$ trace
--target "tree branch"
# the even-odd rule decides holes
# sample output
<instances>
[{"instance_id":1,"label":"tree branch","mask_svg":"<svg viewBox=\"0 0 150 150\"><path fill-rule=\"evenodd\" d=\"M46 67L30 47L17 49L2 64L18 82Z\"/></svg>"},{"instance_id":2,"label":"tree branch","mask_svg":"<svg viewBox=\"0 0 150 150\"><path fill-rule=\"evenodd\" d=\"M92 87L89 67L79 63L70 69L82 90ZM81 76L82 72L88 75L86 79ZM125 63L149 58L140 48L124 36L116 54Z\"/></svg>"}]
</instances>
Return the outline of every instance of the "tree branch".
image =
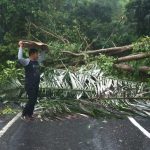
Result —
<instances>
[{"instance_id":1,"label":"tree branch","mask_svg":"<svg viewBox=\"0 0 150 150\"><path fill-rule=\"evenodd\" d=\"M86 54L90 54L97 55L101 53L106 53L115 52L120 53L125 51L132 50L133 46L134 45L127 45L125 46L117 47L102 49L96 50L92 50L86 51L83 53L75 53L68 51L63 51L61 52L69 55L78 56L84 56Z\"/></svg>"},{"instance_id":2,"label":"tree branch","mask_svg":"<svg viewBox=\"0 0 150 150\"><path fill-rule=\"evenodd\" d=\"M40 27L39 27L33 23L31 23L31 25L38 29L39 29L43 32L49 35L51 35L51 36L56 38L64 43L69 43L69 41L65 38L59 35L57 35L57 34L46 30Z\"/></svg>"}]
</instances>

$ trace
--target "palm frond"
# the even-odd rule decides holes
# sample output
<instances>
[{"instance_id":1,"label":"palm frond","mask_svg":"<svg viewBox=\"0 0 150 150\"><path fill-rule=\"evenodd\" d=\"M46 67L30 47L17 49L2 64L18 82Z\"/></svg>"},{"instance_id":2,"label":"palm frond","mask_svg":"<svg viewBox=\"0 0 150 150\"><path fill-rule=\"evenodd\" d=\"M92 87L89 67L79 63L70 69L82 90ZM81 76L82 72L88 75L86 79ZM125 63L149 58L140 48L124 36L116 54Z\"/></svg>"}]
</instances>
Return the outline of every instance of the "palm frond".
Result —
<instances>
[{"instance_id":1,"label":"palm frond","mask_svg":"<svg viewBox=\"0 0 150 150\"><path fill-rule=\"evenodd\" d=\"M49 68L46 68L44 73L42 73L41 78L39 98L39 102L36 108L43 115L49 117L65 114L80 113L89 115L94 117L103 116L112 116L114 115L118 117L126 116L135 114L145 116L150 116L150 101L149 97L150 97L149 87L146 83L134 82L122 80L115 79L110 77L105 77L102 71L94 64L91 68L82 67L79 71L74 72L67 70L53 70ZM14 77L8 80L7 84L1 85L0 94L0 99L10 100L21 99L26 99L26 96L23 85L17 77Z\"/></svg>"},{"instance_id":2,"label":"palm frond","mask_svg":"<svg viewBox=\"0 0 150 150\"><path fill-rule=\"evenodd\" d=\"M45 75L44 73L41 84L41 89L44 89L44 93L51 93L45 97L49 103L56 103L60 106L63 113L67 112L63 106L70 112L78 112L86 114L93 116L106 115L106 114L110 116L114 114L119 117L129 115L135 114L145 116L150 116L150 99L148 98L150 93L147 93L147 99L139 97L143 92L149 90L149 86L145 83L140 83L128 81L119 80L108 77L104 77L102 71L94 66L90 69L82 68L77 72L73 72L66 70L56 70L51 74L49 76L48 69ZM50 104L45 106L43 102L43 107L48 113L48 109L52 112L53 108ZM57 115L57 107L55 107L55 112ZM58 108L58 115L60 112ZM42 111L43 113L46 111Z\"/></svg>"}]
</instances>

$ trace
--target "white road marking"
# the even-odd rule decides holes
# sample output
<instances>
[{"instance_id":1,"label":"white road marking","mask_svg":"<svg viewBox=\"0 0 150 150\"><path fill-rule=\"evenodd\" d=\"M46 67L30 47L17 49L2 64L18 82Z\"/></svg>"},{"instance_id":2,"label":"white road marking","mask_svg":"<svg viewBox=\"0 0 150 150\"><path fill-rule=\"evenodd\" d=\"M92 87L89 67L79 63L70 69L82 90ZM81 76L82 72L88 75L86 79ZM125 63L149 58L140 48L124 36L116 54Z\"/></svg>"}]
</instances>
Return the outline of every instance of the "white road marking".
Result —
<instances>
[{"instance_id":1,"label":"white road marking","mask_svg":"<svg viewBox=\"0 0 150 150\"><path fill-rule=\"evenodd\" d=\"M3 130L0 130L0 138L4 135L9 128L19 119L20 116L21 118L21 112L19 113L10 121L1 129ZM150 138L150 133L145 129L132 117L128 117L128 118L134 126L135 126L145 135L149 138Z\"/></svg>"},{"instance_id":2,"label":"white road marking","mask_svg":"<svg viewBox=\"0 0 150 150\"><path fill-rule=\"evenodd\" d=\"M76 114L86 118L89 118L89 116L84 114L78 113L76 113Z\"/></svg>"},{"instance_id":3,"label":"white road marking","mask_svg":"<svg viewBox=\"0 0 150 150\"><path fill-rule=\"evenodd\" d=\"M19 113L10 121L1 129L3 130L0 130L0 138L4 135L7 130L19 119L20 116L21 118L21 112Z\"/></svg>"},{"instance_id":4,"label":"white road marking","mask_svg":"<svg viewBox=\"0 0 150 150\"><path fill-rule=\"evenodd\" d=\"M128 118L134 126L135 126L145 135L149 138L150 138L150 133L145 129L132 117L128 117Z\"/></svg>"}]
</instances>

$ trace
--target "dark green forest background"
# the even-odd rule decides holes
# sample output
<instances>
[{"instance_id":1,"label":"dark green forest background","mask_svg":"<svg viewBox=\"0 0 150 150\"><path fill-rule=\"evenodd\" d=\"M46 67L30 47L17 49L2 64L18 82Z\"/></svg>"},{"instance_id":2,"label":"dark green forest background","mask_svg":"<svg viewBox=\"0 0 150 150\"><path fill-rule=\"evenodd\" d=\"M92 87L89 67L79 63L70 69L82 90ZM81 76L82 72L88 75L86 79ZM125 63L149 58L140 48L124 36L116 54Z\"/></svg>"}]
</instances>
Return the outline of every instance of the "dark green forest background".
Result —
<instances>
[{"instance_id":1,"label":"dark green forest background","mask_svg":"<svg viewBox=\"0 0 150 150\"><path fill-rule=\"evenodd\" d=\"M79 45L84 41L80 38L79 34L84 38L90 43L92 40L97 39L90 48L95 49L106 47L112 47L113 43L117 45L125 45L135 41L142 36L150 35L150 0L84 0L46 0L42 1L38 0L25 1L21 0L1 0L0 3L0 53L1 63L9 59L14 60L16 59L16 52L17 44L18 40L23 39L40 40L51 45L52 47L56 48L57 46L64 47L61 40L43 32L39 28L40 28L47 30L58 36L61 36L65 39L69 41L70 45L73 50L80 50L84 49L84 43L80 49ZM110 41L106 42L113 30L114 31ZM38 26L38 28L32 25L32 23Z\"/></svg>"},{"instance_id":2,"label":"dark green forest background","mask_svg":"<svg viewBox=\"0 0 150 150\"><path fill-rule=\"evenodd\" d=\"M75 52L80 52L88 50L92 50L110 47L121 46L131 44L137 41L141 38L150 36L150 0L42 0L32 0L28 1L20 0L1 0L0 3L0 61L1 65L5 65L8 60L15 61L17 60L17 53L18 41L22 39L40 41L47 43L50 47L51 53L48 58L48 60L56 60L60 58L61 51L64 50Z\"/></svg>"}]
</instances>

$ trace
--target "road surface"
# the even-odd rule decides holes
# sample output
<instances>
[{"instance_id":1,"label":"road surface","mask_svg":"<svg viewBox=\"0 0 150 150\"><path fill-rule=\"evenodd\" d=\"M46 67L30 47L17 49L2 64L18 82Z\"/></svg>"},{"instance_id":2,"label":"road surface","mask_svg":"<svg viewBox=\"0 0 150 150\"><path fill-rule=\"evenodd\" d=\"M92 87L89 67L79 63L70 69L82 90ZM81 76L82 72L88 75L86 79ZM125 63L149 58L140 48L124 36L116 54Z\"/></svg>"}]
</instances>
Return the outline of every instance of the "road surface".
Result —
<instances>
[{"instance_id":1,"label":"road surface","mask_svg":"<svg viewBox=\"0 0 150 150\"><path fill-rule=\"evenodd\" d=\"M150 150L150 139L141 131L134 125L132 123L128 118L124 119L95 119L83 117L78 117L76 118L68 119L44 122L38 120L31 122L23 122L20 118L15 121L12 125L0 139L0 150ZM146 118L136 117L135 120L148 132L150 132L150 119ZM1 126L0 127L2 130L2 122L0 122Z\"/></svg>"}]
</instances>

